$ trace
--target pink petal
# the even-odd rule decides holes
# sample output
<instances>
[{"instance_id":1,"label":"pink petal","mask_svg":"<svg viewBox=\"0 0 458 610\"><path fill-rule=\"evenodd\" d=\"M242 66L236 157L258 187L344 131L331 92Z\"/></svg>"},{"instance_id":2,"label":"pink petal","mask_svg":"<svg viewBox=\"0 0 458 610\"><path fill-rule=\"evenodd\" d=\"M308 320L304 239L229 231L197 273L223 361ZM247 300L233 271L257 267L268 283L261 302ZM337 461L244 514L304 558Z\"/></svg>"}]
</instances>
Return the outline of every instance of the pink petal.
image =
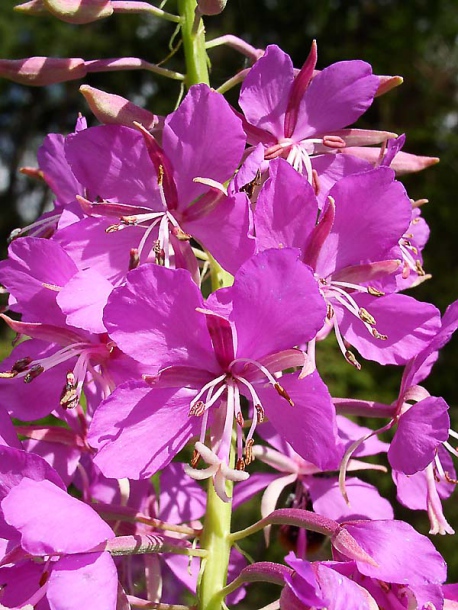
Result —
<instances>
[{"instance_id":1,"label":"pink petal","mask_svg":"<svg viewBox=\"0 0 458 610\"><path fill-rule=\"evenodd\" d=\"M64 491L47 480L39 481L23 478L21 482L13 489L9 493L1 503L5 518L8 523L20 531L22 538L21 545L28 552L36 556L41 556L56 553L79 553L89 550L98 544L114 536L113 530L89 506L70 496ZM52 527L50 527L49 517L52 513Z\"/></svg>"}]
</instances>

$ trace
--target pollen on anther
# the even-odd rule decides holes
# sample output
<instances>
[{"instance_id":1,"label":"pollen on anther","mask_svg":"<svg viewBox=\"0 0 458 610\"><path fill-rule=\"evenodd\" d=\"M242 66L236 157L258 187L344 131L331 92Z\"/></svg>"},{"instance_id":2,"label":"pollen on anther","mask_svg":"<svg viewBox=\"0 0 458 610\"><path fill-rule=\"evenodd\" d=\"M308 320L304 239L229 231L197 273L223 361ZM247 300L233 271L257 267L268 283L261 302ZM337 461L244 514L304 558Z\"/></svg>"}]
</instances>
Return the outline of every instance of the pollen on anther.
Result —
<instances>
[{"instance_id":1,"label":"pollen on anther","mask_svg":"<svg viewBox=\"0 0 458 610\"><path fill-rule=\"evenodd\" d=\"M294 403L287 392L286 391L278 382L274 386L277 392L281 397L285 398L292 407L294 406Z\"/></svg>"},{"instance_id":2,"label":"pollen on anther","mask_svg":"<svg viewBox=\"0 0 458 610\"><path fill-rule=\"evenodd\" d=\"M242 458L238 458L236 462L236 470L240 471L244 471L245 469L245 460Z\"/></svg>"},{"instance_id":3,"label":"pollen on anther","mask_svg":"<svg viewBox=\"0 0 458 610\"><path fill-rule=\"evenodd\" d=\"M367 287L367 291L370 295L378 297L384 296L385 294L384 292L380 291L373 287L369 286Z\"/></svg>"},{"instance_id":4,"label":"pollen on anther","mask_svg":"<svg viewBox=\"0 0 458 610\"><path fill-rule=\"evenodd\" d=\"M252 439L248 439L245 445L245 458L244 462L246 466L247 466L252 463L253 459L253 450L254 440Z\"/></svg>"},{"instance_id":5,"label":"pollen on anther","mask_svg":"<svg viewBox=\"0 0 458 610\"><path fill-rule=\"evenodd\" d=\"M41 365L37 364L32 367L24 377L24 381L25 383L29 383L35 379L37 377L43 372L44 372L44 368Z\"/></svg>"},{"instance_id":6,"label":"pollen on anther","mask_svg":"<svg viewBox=\"0 0 458 610\"><path fill-rule=\"evenodd\" d=\"M192 457L190 461L190 466L195 469L201 457L199 452L195 449L194 449Z\"/></svg>"},{"instance_id":7,"label":"pollen on anther","mask_svg":"<svg viewBox=\"0 0 458 610\"><path fill-rule=\"evenodd\" d=\"M192 416L201 416L204 414L205 410L205 404L203 401L199 400L190 408L189 415Z\"/></svg>"},{"instance_id":8,"label":"pollen on anther","mask_svg":"<svg viewBox=\"0 0 458 610\"><path fill-rule=\"evenodd\" d=\"M358 370L361 370L361 365L357 360L354 354L349 350L347 350L344 355L347 361L348 362Z\"/></svg>"},{"instance_id":9,"label":"pollen on anther","mask_svg":"<svg viewBox=\"0 0 458 610\"><path fill-rule=\"evenodd\" d=\"M255 406L257 421L258 425L259 424L263 422L265 418L265 412L262 406L263 405L257 404Z\"/></svg>"}]
</instances>

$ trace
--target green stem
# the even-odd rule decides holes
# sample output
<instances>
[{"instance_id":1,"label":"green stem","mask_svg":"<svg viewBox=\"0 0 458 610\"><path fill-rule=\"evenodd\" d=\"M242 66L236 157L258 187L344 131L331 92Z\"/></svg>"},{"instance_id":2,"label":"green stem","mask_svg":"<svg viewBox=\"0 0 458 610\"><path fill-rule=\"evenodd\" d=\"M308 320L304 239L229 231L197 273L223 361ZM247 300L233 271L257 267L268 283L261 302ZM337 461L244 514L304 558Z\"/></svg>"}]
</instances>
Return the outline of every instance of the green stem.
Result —
<instances>
[{"instance_id":1,"label":"green stem","mask_svg":"<svg viewBox=\"0 0 458 610\"><path fill-rule=\"evenodd\" d=\"M232 509L232 502L223 502L215 492L212 477L208 485L206 512L201 540L201 548L207 552L207 557L203 559L198 589L198 610L221 610L224 596L221 592L226 583L231 545L229 541ZM210 84L209 78L207 53L205 47L205 29L200 15L196 13L197 0L178 0L178 10L182 21L181 28L186 65L186 74L185 83L188 88L193 85L201 83ZM215 261L211 260L212 265L211 272L213 289L219 288L219 266L215 268ZM228 496L232 496L232 482L226 482L226 492Z\"/></svg>"},{"instance_id":2,"label":"green stem","mask_svg":"<svg viewBox=\"0 0 458 610\"><path fill-rule=\"evenodd\" d=\"M194 84L202 83L209 84L209 76L207 59L207 55L205 47L205 31L201 17L196 17L195 9L197 5L196 0L178 0L178 8L180 16L182 19L182 37L187 69L186 84L188 88Z\"/></svg>"},{"instance_id":3,"label":"green stem","mask_svg":"<svg viewBox=\"0 0 458 610\"><path fill-rule=\"evenodd\" d=\"M215 492L213 481L210 477L208 486L207 499L207 506L201 543L201 548L206 550L209 554L203 563L198 596L199 600L198 610L221 610L224 597L222 591L226 584L227 574L231 544L229 540L232 508L232 502L223 502ZM226 491L227 495L232 495L232 482L226 481Z\"/></svg>"}]
</instances>

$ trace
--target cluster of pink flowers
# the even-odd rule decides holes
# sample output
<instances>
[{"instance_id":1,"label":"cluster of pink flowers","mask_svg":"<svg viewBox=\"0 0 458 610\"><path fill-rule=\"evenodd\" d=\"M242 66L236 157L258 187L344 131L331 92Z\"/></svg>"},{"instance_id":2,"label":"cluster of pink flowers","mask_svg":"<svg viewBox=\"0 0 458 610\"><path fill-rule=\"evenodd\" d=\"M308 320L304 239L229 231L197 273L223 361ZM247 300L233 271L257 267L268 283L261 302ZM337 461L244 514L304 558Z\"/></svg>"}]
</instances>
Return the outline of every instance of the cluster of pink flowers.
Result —
<instances>
[{"instance_id":1,"label":"cluster of pink flowers","mask_svg":"<svg viewBox=\"0 0 458 610\"><path fill-rule=\"evenodd\" d=\"M430 541L404 522L395 520L392 505L371 485L347 472L372 468L386 471L363 458L386 453L402 505L427 511L433 533L454 533L443 514L441 500L450 496L456 482L447 403L421 386L442 348L458 326L458 300L441 316L437 308L403 293L426 279L421 252L429 237L427 224L395 175L429 165L433 160L401 152L405 137L350 127L387 87L365 61L344 61L316 71L316 44L299 72L281 49L270 45L249 71L241 88L238 111L205 83L192 86L177 110L146 125L142 120L88 127L81 116L72 135L49 134L38 152L39 174L55 193L54 209L13 235L7 260L0 263L0 282L9 294L9 314L0 316L17 335L12 353L0 366L0 541L1 545L0 600L1 607L46 610L99 610L182 603L182 593L197 590L201 519L205 513L205 493L198 481L209 479L222 502L230 502L227 481L234 482L234 510L262 490L261 519L252 529L263 529L268 543L272 525L281 524L284 537L295 533L295 547L282 564L260 561L249 566L235 547L231 554L227 603L236 606L250 582L267 581L281 585L278 606L281 610L404 608L452 609L458 601L457 587L445 584L447 566ZM398 398L392 405L331 395L317 368L316 353L329 333L348 365L359 369L363 359L405 367ZM330 539L333 560L309 562L307 529ZM358 425L351 416L379 417L382 426L374 431ZM284 489L291 490L288 508L276 507ZM378 434L393 429L391 444L378 439ZM256 471L257 459L273 469Z\"/></svg>"}]
</instances>

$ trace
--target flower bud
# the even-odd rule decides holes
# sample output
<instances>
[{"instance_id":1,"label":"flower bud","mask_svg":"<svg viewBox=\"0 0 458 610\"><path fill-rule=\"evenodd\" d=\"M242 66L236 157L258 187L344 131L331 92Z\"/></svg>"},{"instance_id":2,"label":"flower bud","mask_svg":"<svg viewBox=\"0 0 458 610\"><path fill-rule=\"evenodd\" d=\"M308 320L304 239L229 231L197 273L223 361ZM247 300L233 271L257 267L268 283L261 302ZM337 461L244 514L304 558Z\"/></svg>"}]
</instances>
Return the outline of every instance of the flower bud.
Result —
<instances>
[{"instance_id":1,"label":"flower bud","mask_svg":"<svg viewBox=\"0 0 458 610\"><path fill-rule=\"evenodd\" d=\"M44 7L56 17L69 23L78 24L85 24L110 16L113 12L110 0L42 0Z\"/></svg>"},{"instance_id":2,"label":"flower bud","mask_svg":"<svg viewBox=\"0 0 458 610\"><path fill-rule=\"evenodd\" d=\"M28 0L30 1L14 6L14 10L34 15L40 15L46 13L45 8L43 4L43 0Z\"/></svg>"},{"instance_id":3,"label":"flower bud","mask_svg":"<svg viewBox=\"0 0 458 610\"><path fill-rule=\"evenodd\" d=\"M60 58L38 57L30 57L30 58L11 60L0 60L0 76L21 84L36 86L42 86L83 78L87 73L84 60L80 58Z\"/></svg>"},{"instance_id":4,"label":"flower bud","mask_svg":"<svg viewBox=\"0 0 458 610\"><path fill-rule=\"evenodd\" d=\"M216 15L222 12L226 6L227 0L197 0L198 9L202 15Z\"/></svg>"},{"instance_id":5,"label":"flower bud","mask_svg":"<svg viewBox=\"0 0 458 610\"><path fill-rule=\"evenodd\" d=\"M108 93L88 85L82 85L79 90L85 98L92 112L101 123L110 124L119 124L129 126L133 126L134 122L140 123L148 130L153 129L159 123L159 118L149 111L138 106L124 98L118 95Z\"/></svg>"}]
</instances>

